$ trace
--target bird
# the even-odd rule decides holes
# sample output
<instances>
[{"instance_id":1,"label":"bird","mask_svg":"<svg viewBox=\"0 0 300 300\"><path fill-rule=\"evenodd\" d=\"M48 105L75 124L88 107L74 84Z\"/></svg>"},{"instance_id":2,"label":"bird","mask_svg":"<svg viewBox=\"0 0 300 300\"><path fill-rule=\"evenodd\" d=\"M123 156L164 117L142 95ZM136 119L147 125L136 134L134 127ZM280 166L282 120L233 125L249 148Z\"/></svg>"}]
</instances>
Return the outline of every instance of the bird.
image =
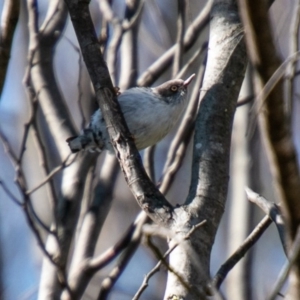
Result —
<instances>
[{"instance_id":1,"label":"bird","mask_svg":"<svg viewBox=\"0 0 300 300\"><path fill-rule=\"evenodd\" d=\"M187 88L195 76L193 73L190 77L185 80L179 79L170 80L156 87L137 87L131 88L125 91L118 96L118 101L126 122L133 138L136 146L138 150L142 150L148 147L156 144L168 134L175 126L184 112L187 102ZM91 152L107 150L113 153L113 150L102 112L99 108L92 116L88 127L84 129L79 136L71 137L66 140L72 153L75 153L82 150L88 150Z\"/></svg>"}]
</instances>

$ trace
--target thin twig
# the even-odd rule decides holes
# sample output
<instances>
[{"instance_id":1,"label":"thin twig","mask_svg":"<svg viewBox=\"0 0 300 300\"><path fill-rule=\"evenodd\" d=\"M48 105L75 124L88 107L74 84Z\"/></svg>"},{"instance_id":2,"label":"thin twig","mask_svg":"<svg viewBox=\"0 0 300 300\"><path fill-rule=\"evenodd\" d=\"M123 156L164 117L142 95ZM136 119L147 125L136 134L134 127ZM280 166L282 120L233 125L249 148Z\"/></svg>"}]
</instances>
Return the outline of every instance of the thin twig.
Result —
<instances>
[{"instance_id":1,"label":"thin twig","mask_svg":"<svg viewBox=\"0 0 300 300\"><path fill-rule=\"evenodd\" d=\"M281 59L276 50L276 46L273 39L271 25L268 15L268 7L266 2L258 0L238 0L239 8L245 31L245 38L251 63L255 67L258 78L256 82L256 92L264 97L265 101L259 98L260 107L264 106L264 113L260 115L260 126L262 135L265 141L265 147L272 175L274 179L276 194L285 209L285 219L290 233L289 237L292 241L296 234L300 217L300 207L299 203L300 187L300 173L297 158L297 153L292 136L288 117L285 110L282 76L277 76L281 78L270 91L267 97L263 92L273 76L279 71L284 64ZM297 57L293 55L293 60L295 63ZM297 288L298 298L300 297L299 289Z\"/></svg>"},{"instance_id":2,"label":"thin twig","mask_svg":"<svg viewBox=\"0 0 300 300\"><path fill-rule=\"evenodd\" d=\"M19 206L21 206L24 204L19 200L17 199L6 185L4 181L1 178L0 180L0 184L2 187L5 193L10 197L13 202Z\"/></svg>"},{"instance_id":3,"label":"thin twig","mask_svg":"<svg viewBox=\"0 0 300 300\"><path fill-rule=\"evenodd\" d=\"M163 174L160 187L160 190L165 194L168 190L171 184L174 179L174 175L181 165L185 153L193 132L195 119L197 114L197 110L199 102L199 91L202 84L204 74L205 70L205 63L203 63L197 75L193 91L187 108L182 121L180 124L178 131L171 144L168 152L167 159L164 166Z\"/></svg>"},{"instance_id":4,"label":"thin twig","mask_svg":"<svg viewBox=\"0 0 300 300\"><path fill-rule=\"evenodd\" d=\"M7 69L10 57L11 57L11 48L15 31L15 29L19 19L20 7L20 2L22 1L16 0L6 0L1 3L3 3L1 19L0 30L0 96L1 96L5 80L7 73Z\"/></svg>"},{"instance_id":5,"label":"thin twig","mask_svg":"<svg viewBox=\"0 0 300 300\"><path fill-rule=\"evenodd\" d=\"M147 216L142 210L139 215L136 217L135 221L131 224L127 230L118 242L113 246L108 249L98 257L95 258L91 260L90 261L88 265L93 271L97 271L101 269L103 267L119 254L129 245L135 231L140 229L141 226L145 226L143 225L151 220L147 217Z\"/></svg>"},{"instance_id":6,"label":"thin twig","mask_svg":"<svg viewBox=\"0 0 300 300\"><path fill-rule=\"evenodd\" d=\"M253 102L255 98L255 96L251 95L244 98L240 99L239 99L237 103L237 107L239 107L249 103Z\"/></svg>"},{"instance_id":7,"label":"thin twig","mask_svg":"<svg viewBox=\"0 0 300 300\"><path fill-rule=\"evenodd\" d=\"M183 42L185 26L185 0L177 0L177 8L178 12L177 19L177 30L176 47L174 56L173 65L172 78L175 78L176 74L178 73L180 69L182 64L183 52Z\"/></svg>"},{"instance_id":8,"label":"thin twig","mask_svg":"<svg viewBox=\"0 0 300 300\"><path fill-rule=\"evenodd\" d=\"M156 265L145 277L139 289L136 293L133 298L133 300L138 300L141 296L145 289L148 287L150 278L156 273L160 270L161 265L164 264L164 260L166 264L167 264L165 260L174 249L178 246L180 242L173 244L165 253ZM192 227L192 228L187 234L184 239L188 240L193 233L193 232L206 223L206 219L198 224Z\"/></svg>"},{"instance_id":9,"label":"thin twig","mask_svg":"<svg viewBox=\"0 0 300 300\"><path fill-rule=\"evenodd\" d=\"M107 299L107 296L113 287L114 285L125 269L140 243L140 242L142 235L142 230L143 222L138 222L136 229L135 229L133 234L129 245L121 257L116 265L110 273L108 277L105 278L102 282L100 292L98 296L97 300L103 300Z\"/></svg>"},{"instance_id":10,"label":"thin twig","mask_svg":"<svg viewBox=\"0 0 300 300\"><path fill-rule=\"evenodd\" d=\"M45 255L54 264L56 264L53 258L46 249L40 234L34 222L31 217L30 212L31 201L30 196L26 194L27 186L26 179L21 165L20 164L19 158L16 157L8 141L3 132L0 131L0 138L11 160L15 167L16 176L15 180L22 196L23 196L23 202L17 201L17 204L21 205L25 213L25 216L28 223L37 240L38 244ZM2 186L11 198L12 199L16 198L7 190L9 189L5 189L5 185L1 182Z\"/></svg>"},{"instance_id":11,"label":"thin twig","mask_svg":"<svg viewBox=\"0 0 300 300\"><path fill-rule=\"evenodd\" d=\"M195 63L197 62L196 61L201 55L205 54L206 55L207 50L208 46L208 42L204 42L200 48L196 51L195 52L191 57L183 66L178 73L177 75L176 73L176 78L184 78L182 77L189 72L187 72L194 64L199 65Z\"/></svg>"},{"instance_id":12,"label":"thin twig","mask_svg":"<svg viewBox=\"0 0 300 300\"><path fill-rule=\"evenodd\" d=\"M27 195L29 195L33 193L47 183L48 183L51 178L60 171L65 168L71 165L76 159L78 155L73 156L72 160L68 162L69 158L73 155L71 154L69 154L63 162L58 166L51 171L42 181L33 188L27 191L26 192Z\"/></svg>"},{"instance_id":13,"label":"thin twig","mask_svg":"<svg viewBox=\"0 0 300 300\"><path fill-rule=\"evenodd\" d=\"M149 147L144 150L144 154L143 159L144 167L148 175L152 182L155 182L155 173L154 158L156 146L154 145L150 147Z\"/></svg>"},{"instance_id":14,"label":"thin twig","mask_svg":"<svg viewBox=\"0 0 300 300\"><path fill-rule=\"evenodd\" d=\"M131 14L132 14L130 18L125 18L122 23L123 30L126 31L131 30L137 23L138 22L143 10L144 4L144 0L141 0L137 1L138 5L132 10Z\"/></svg>"},{"instance_id":15,"label":"thin twig","mask_svg":"<svg viewBox=\"0 0 300 300\"><path fill-rule=\"evenodd\" d=\"M116 67L119 49L124 35L127 31L133 30L137 23L142 12L143 5L143 1L137 1L137 5L135 5L128 18L125 15L125 18L122 22L117 16L111 9L111 5L108 0L104 0L99 2L99 7L105 20L113 26L113 34L110 41L107 52L107 62L110 72L111 77L114 85L116 85L117 81ZM126 54L126 60L130 59L137 60L137 51L132 55ZM137 72L136 63L126 69L127 78L128 76L128 70L132 71ZM124 84L121 88L126 89L133 85L133 81L136 81L135 75L133 80L129 80L131 84ZM130 49L135 49L136 47L130 47ZM126 15L127 9L125 13ZM121 76L121 78L125 76Z\"/></svg>"},{"instance_id":16,"label":"thin twig","mask_svg":"<svg viewBox=\"0 0 300 300\"><path fill-rule=\"evenodd\" d=\"M287 278L289 274L291 269L299 257L300 249L300 227L298 227L297 233L294 240L293 244L289 252L288 259L286 263L282 269L277 280L273 289L270 295L267 299L270 300L274 300L277 296L279 292Z\"/></svg>"},{"instance_id":17,"label":"thin twig","mask_svg":"<svg viewBox=\"0 0 300 300\"><path fill-rule=\"evenodd\" d=\"M296 64L296 60L292 60L288 66L286 75L285 80L285 100L287 109L286 110L288 119L290 124L293 108L293 96L295 88L295 80ZM299 49L299 35L300 13L300 1L296 0L294 3L293 14L291 19L290 32L290 37L289 53L292 54L296 53Z\"/></svg>"},{"instance_id":18,"label":"thin twig","mask_svg":"<svg viewBox=\"0 0 300 300\"><path fill-rule=\"evenodd\" d=\"M108 22L104 17L102 20L101 30L100 28L100 34L98 38L100 46L101 51L106 58L107 49L107 45L109 38L109 29Z\"/></svg>"},{"instance_id":19,"label":"thin twig","mask_svg":"<svg viewBox=\"0 0 300 300\"><path fill-rule=\"evenodd\" d=\"M279 82L285 76L287 68L290 62L296 60L297 62L300 58L300 51L299 51L295 53L286 58L285 60L272 75L260 91L256 95L254 99L254 103L256 103L256 109L254 113L249 116L251 116L250 123L253 125L249 127L248 132L249 135L253 135L254 129L256 123L255 121L259 114L263 112L263 108L265 107L267 99L272 91L276 86Z\"/></svg>"},{"instance_id":20,"label":"thin twig","mask_svg":"<svg viewBox=\"0 0 300 300\"><path fill-rule=\"evenodd\" d=\"M285 253L287 256L287 248L285 234L285 226L284 221L279 208L275 203L271 203L265 199L265 198L251 190L250 188L246 187L245 189L247 196L248 200L260 207L264 212L264 213L270 217L270 218L274 223L275 224L278 231L281 242L282 245Z\"/></svg>"},{"instance_id":21,"label":"thin twig","mask_svg":"<svg viewBox=\"0 0 300 300\"><path fill-rule=\"evenodd\" d=\"M77 80L78 96L77 101L81 118L81 129L83 129L86 125L86 120L83 111L82 98L83 100L83 93L81 85L82 75L82 58L80 50L77 46L76 49L76 50L78 54L78 82Z\"/></svg>"},{"instance_id":22,"label":"thin twig","mask_svg":"<svg viewBox=\"0 0 300 300\"><path fill-rule=\"evenodd\" d=\"M113 84L116 85L117 83L117 71L116 73L117 67L117 61L119 48L121 44L122 38L122 37L124 33L121 22L119 19L115 18L113 22L112 23L113 29L113 33L108 47L107 54L107 64L109 69ZM102 2L101 0L100 3Z\"/></svg>"},{"instance_id":23,"label":"thin twig","mask_svg":"<svg viewBox=\"0 0 300 300\"><path fill-rule=\"evenodd\" d=\"M33 208L31 198L30 200L29 194L26 193L27 189L27 184L25 176L21 164L25 146L27 138L23 137L23 140L21 150L19 157L16 156L11 147L4 133L0 131L0 138L3 144L5 149L9 156L13 165L14 165L16 174L16 178L15 180L22 196L23 196L23 202L20 203L24 211L26 219L31 229L35 236L37 241L40 248L44 254L53 264L57 266L60 274L64 274L64 272L58 267L56 262L54 258L46 249L45 245L38 229L37 228L35 223L31 216L31 212L33 215L44 228L51 234L57 237L55 233L50 231L47 227L38 217L35 212ZM34 116L33 110L31 113L30 120L32 120ZM64 280L66 283L66 279L65 275L61 275ZM28 135L28 131L25 130L24 135ZM30 121L28 123L28 129L31 123Z\"/></svg>"},{"instance_id":24,"label":"thin twig","mask_svg":"<svg viewBox=\"0 0 300 300\"><path fill-rule=\"evenodd\" d=\"M138 86L148 86L152 84L171 64L175 53L176 45L174 45L153 63L147 69L138 79ZM183 47L184 45L184 53L191 48L199 37L200 33L209 23L210 13L213 2L212 0L209 0L205 6L199 14L187 29L185 33Z\"/></svg>"},{"instance_id":25,"label":"thin twig","mask_svg":"<svg viewBox=\"0 0 300 300\"><path fill-rule=\"evenodd\" d=\"M37 214L35 210L31 201L28 201L28 209L29 213L33 215L34 218L41 227L49 234L57 235L56 234L56 232L50 229L40 218Z\"/></svg>"},{"instance_id":26,"label":"thin twig","mask_svg":"<svg viewBox=\"0 0 300 300\"><path fill-rule=\"evenodd\" d=\"M122 44L120 50L120 55L121 59L120 64L120 70L119 85L121 90L125 90L136 85L138 70L139 53L138 48L138 34L140 23L140 17L142 10L143 4L143 0L126 0L126 5L123 23L122 26L124 31L124 24L129 25L127 30L124 33L122 37Z\"/></svg>"},{"instance_id":27,"label":"thin twig","mask_svg":"<svg viewBox=\"0 0 300 300\"><path fill-rule=\"evenodd\" d=\"M267 216L265 216L262 220L255 228L242 244L227 260L220 268L217 272L213 279L212 278L211 287L212 287L218 290L220 286L226 277L227 275L233 268L244 256L250 249L258 240L264 232L270 225L273 221Z\"/></svg>"}]
</instances>

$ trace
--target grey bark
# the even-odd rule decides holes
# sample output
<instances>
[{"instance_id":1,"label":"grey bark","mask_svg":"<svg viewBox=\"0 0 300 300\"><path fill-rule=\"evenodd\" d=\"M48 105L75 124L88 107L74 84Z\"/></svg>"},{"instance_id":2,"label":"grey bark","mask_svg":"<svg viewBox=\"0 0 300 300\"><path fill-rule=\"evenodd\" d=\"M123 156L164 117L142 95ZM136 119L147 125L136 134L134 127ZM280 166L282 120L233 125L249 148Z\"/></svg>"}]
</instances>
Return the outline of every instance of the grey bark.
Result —
<instances>
[{"instance_id":1,"label":"grey bark","mask_svg":"<svg viewBox=\"0 0 300 300\"><path fill-rule=\"evenodd\" d=\"M196 122L191 185L186 205L175 210L176 220L172 229L181 235L187 232L194 225L206 219L207 223L202 227L195 231L189 241L179 245L170 255L170 264L193 289L187 289L173 273L169 272L165 300L174 298L181 299L199 299L199 295L195 294L195 289L201 292L205 292L205 287L210 279L210 259L211 251L217 229L224 210L228 188L230 147L232 124L238 96L244 76L247 61L243 36L243 32L235 1L215 1L211 14L210 34L207 66L202 89L200 107Z\"/></svg>"}]
</instances>

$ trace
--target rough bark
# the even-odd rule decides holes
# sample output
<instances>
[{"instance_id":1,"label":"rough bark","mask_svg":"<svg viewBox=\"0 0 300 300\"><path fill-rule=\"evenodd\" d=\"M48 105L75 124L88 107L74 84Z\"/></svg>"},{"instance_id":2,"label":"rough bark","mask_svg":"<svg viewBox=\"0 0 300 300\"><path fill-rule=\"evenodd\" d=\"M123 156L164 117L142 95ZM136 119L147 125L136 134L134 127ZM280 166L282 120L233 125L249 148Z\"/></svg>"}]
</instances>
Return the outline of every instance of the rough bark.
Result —
<instances>
[{"instance_id":1,"label":"rough bark","mask_svg":"<svg viewBox=\"0 0 300 300\"><path fill-rule=\"evenodd\" d=\"M235 1L215 1L211 14L210 36L207 66L202 89L200 107L196 122L191 185L186 205L175 210L177 218L172 229L181 234L188 232L192 226L206 219L207 223L192 234L189 241L179 245L170 255L170 264L188 283L202 293L210 278L210 259L211 251L217 229L224 210L228 188L230 147L232 124L238 96L244 76L247 61L243 37L243 30L239 18ZM173 273L169 272L165 299L200 299L193 289L187 289Z\"/></svg>"}]
</instances>

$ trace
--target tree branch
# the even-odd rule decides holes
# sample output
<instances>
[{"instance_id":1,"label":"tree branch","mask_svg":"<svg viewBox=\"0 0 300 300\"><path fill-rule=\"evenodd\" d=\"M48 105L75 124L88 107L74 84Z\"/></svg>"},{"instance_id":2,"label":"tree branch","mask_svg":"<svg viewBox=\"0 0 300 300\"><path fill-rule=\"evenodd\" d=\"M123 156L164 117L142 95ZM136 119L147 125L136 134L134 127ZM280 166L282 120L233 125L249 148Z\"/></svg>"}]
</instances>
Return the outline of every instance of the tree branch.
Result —
<instances>
[{"instance_id":1,"label":"tree branch","mask_svg":"<svg viewBox=\"0 0 300 300\"><path fill-rule=\"evenodd\" d=\"M177 20L177 30L176 47L174 55L173 64L172 76L174 79L177 73L178 73L180 69L182 64L183 52L183 43L185 27L185 1L183 0L177 0L177 9L178 13Z\"/></svg>"},{"instance_id":2,"label":"tree branch","mask_svg":"<svg viewBox=\"0 0 300 300\"><path fill-rule=\"evenodd\" d=\"M260 207L266 215L268 215L270 219L274 222L278 231L279 235L285 254L287 255L288 251L286 243L285 227L283 218L282 217L281 213L278 207L275 203L271 203L268 201L263 197L251 190L250 188L246 187L245 189L247 196L248 200Z\"/></svg>"},{"instance_id":3,"label":"tree branch","mask_svg":"<svg viewBox=\"0 0 300 300\"><path fill-rule=\"evenodd\" d=\"M138 300L141 296L145 289L147 288L148 284L149 281L152 276L159 271L162 264L167 265L166 259L173 250L179 245L180 241L176 242L171 248L169 248L161 258L154 268L146 275L144 279L142 284L139 289L136 293L133 298L133 300ZM205 220L200 223L196 225L188 232L184 238L184 240L186 240L190 238L194 231L201 227L202 226L206 223L206 220Z\"/></svg>"},{"instance_id":4,"label":"tree branch","mask_svg":"<svg viewBox=\"0 0 300 300\"><path fill-rule=\"evenodd\" d=\"M293 244L289 251L288 260L287 262L282 269L277 280L273 289L270 295L267 299L268 300L273 300L276 298L280 291L290 272L297 260L299 256L300 248L300 227L299 227Z\"/></svg>"},{"instance_id":5,"label":"tree branch","mask_svg":"<svg viewBox=\"0 0 300 300\"><path fill-rule=\"evenodd\" d=\"M176 48L176 45L174 45L160 57L139 77L137 82L138 86L148 86L152 84L172 63ZM183 42L183 47L184 51L188 51L194 44L198 38L201 31L208 25L210 16L210 12L213 4L213 0L209 0L205 6L196 18L192 23L186 30Z\"/></svg>"},{"instance_id":6,"label":"tree branch","mask_svg":"<svg viewBox=\"0 0 300 300\"><path fill-rule=\"evenodd\" d=\"M227 260L219 269L213 279L211 283L213 288L219 289L220 287L227 275L234 267L245 255L250 249L259 239L272 222L272 220L268 217L270 216L265 216L261 221L255 228L243 243Z\"/></svg>"},{"instance_id":7,"label":"tree branch","mask_svg":"<svg viewBox=\"0 0 300 300\"><path fill-rule=\"evenodd\" d=\"M14 34L17 23L19 18L20 6L20 0L5 0L3 4L1 19L0 34L0 96L1 96L5 80L6 74L11 52L11 48Z\"/></svg>"},{"instance_id":8,"label":"tree branch","mask_svg":"<svg viewBox=\"0 0 300 300\"><path fill-rule=\"evenodd\" d=\"M173 231L181 234L194 224L206 219L207 223L203 228L189 243L189 247L193 249L196 257L191 259L188 252L180 245L170 254L170 265L185 278L189 279L189 284L205 289L210 277L210 262L211 250L219 223L224 210L228 186L230 146L233 119L238 96L244 76L247 62L245 47L243 40L243 30L239 18L235 1L225 0L216 0L210 15L211 23L208 55L205 74L200 96L201 101L199 110L196 120L193 151L192 176L189 194L184 205L174 210L179 217L174 224ZM193 297L170 271L165 294L165 300L175 295L179 298ZM180 269L176 268L180 260Z\"/></svg>"},{"instance_id":9,"label":"tree branch","mask_svg":"<svg viewBox=\"0 0 300 300\"><path fill-rule=\"evenodd\" d=\"M292 137L289 119L286 113L285 108L283 88L283 80L281 79L274 87L266 98L264 104L264 111L260 111L260 125L270 165L272 175L274 179L276 191L278 198L282 204L283 211L287 227L288 234L290 245L294 239L300 222L300 204L299 200L300 190L300 177L296 152ZM277 53L273 40L271 32L271 26L268 16L268 8L266 2L257 0L253 1L245 0L238 0L241 17L245 28L247 45L250 59L256 71L256 94L260 93L265 85L273 75L280 67L282 63ZM297 268L293 268L291 276L295 278L289 289L289 296L296 299L300 298L300 254L297 261Z\"/></svg>"},{"instance_id":10,"label":"tree branch","mask_svg":"<svg viewBox=\"0 0 300 300\"><path fill-rule=\"evenodd\" d=\"M283 94L282 79L277 84L266 99L264 107L267 113L261 115L261 126L265 139L272 173L276 181L277 194L284 206L286 220L290 231L291 237L293 237L298 227L300 220L300 204L298 200L300 192L300 179L295 150L291 135L289 123L285 111L285 105L283 101ZM240 10L244 25L247 33L246 37L251 61L257 72L260 82L257 86L258 94L282 63L277 55L271 34L270 25L268 19L266 3L261 1L250 2L246 0L239 0Z\"/></svg>"},{"instance_id":11,"label":"tree branch","mask_svg":"<svg viewBox=\"0 0 300 300\"><path fill-rule=\"evenodd\" d=\"M136 250L140 243L140 242L142 235L142 228L144 224L144 221L146 216L143 216L142 219L137 220L135 224L136 226L134 230L130 239L130 241L127 247L121 256L118 262L114 268L113 268L108 277L105 278L102 282L100 291L97 299L99 300L103 300L107 299L107 297L112 288L125 269Z\"/></svg>"},{"instance_id":12,"label":"tree branch","mask_svg":"<svg viewBox=\"0 0 300 300\"><path fill-rule=\"evenodd\" d=\"M108 130L110 137L118 158L127 183L141 208L146 211L149 217L162 224L167 225L172 221L172 214L173 208L155 186L149 179L141 163L141 159L128 129L116 98L115 90L110 79L106 64L99 49L98 43L88 7L88 4L84 1L78 1L66 0L75 31L78 39L85 62L93 84L97 100L103 114Z\"/></svg>"}]
</instances>

